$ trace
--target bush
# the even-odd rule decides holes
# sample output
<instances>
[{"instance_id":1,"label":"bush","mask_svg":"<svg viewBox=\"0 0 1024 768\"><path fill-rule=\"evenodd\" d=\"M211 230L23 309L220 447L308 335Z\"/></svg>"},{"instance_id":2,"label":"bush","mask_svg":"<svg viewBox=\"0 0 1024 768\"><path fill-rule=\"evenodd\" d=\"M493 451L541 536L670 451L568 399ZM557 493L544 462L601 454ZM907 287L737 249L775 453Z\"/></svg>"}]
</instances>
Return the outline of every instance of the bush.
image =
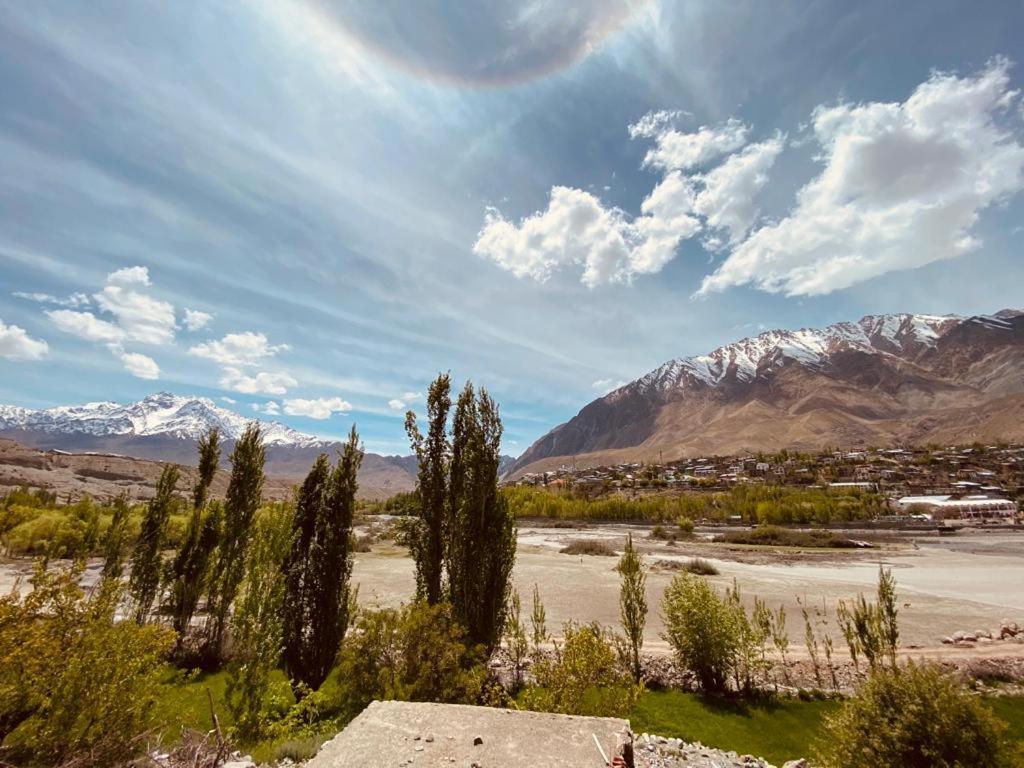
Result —
<instances>
[{"instance_id":1,"label":"bush","mask_svg":"<svg viewBox=\"0 0 1024 768\"><path fill-rule=\"evenodd\" d=\"M450 605L443 603L433 606L417 602L399 608L361 612L355 626L343 643L339 664L339 678L343 687L343 708L352 717L375 699L456 703L477 703L482 693L487 673L481 650L467 645L466 632L453 618Z\"/></svg>"},{"instance_id":2,"label":"bush","mask_svg":"<svg viewBox=\"0 0 1024 768\"><path fill-rule=\"evenodd\" d=\"M0 599L0 745L4 760L54 765L73 762L83 766L111 764L130 758L138 745L137 739L151 724L152 710L160 693L161 662L173 646L174 634L170 629L113 621L123 592L119 583L107 579L90 595L77 586L84 567L81 563L69 570L49 571L38 565L33 580L34 589L22 599L14 592Z\"/></svg>"},{"instance_id":3,"label":"bush","mask_svg":"<svg viewBox=\"0 0 1024 768\"><path fill-rule=\"evenodd\" d=\"M849 539L837 536L829 530L813 530L805 531L793 530L773 525L762 525L752 530L738 531L731 531L716 537L714 541L736 544L824 548L857 548L865 546Z\"/></svg>"},{"instance_id":4,"label":"bush","mask_svg":"<svg viewBox=\"0 0 1024 768\"><path fill-rule=\"evenodd\" d=\"M741 660L750 656L744 646L745 630L749 628L743 609L735 599L721 599L705 579L684 572L676 575L664 594L662 606L666 628L665 638L670 644L680 664L694 673L703 690L713 692L725 690L730 677L736 677Z\"/></svg>"},{"instance_id":5,"label":"bush","mask_svg":"<svg viewBox=\"0 0 1024 768\"><path fill-rule=\"evenodd\" d=\"M556 646L554 656L539 659L532 669L535 684L527 689L523 697L523 705L530 710L579 715L618 716L630 710L643 690L643 686L636 684L620 663L611 638L597 623L578 625L568 621L563 627L563 644Z\"/></svg>"},{"instance_id":6,"label":"bush","mask_svg":"<svg viewBox=\"0 0 1024 768\"><path fill-rule=\"evenodd\" d=\"M715 576L719 575L719 570L710 562L702 558L693 558L683 564L682 569L691 574L701 576Z\"/></svg>"},{"instance_id":7,"label":"bush","mask_svg":"<svg viewBox=\"0 0 1024 768\"><path fill-rule=\"evenodd\" d=\"M1010 764L1002 734L1005 727L980 700L934 666L918 666L911 663L905 667L876 669L854 697L845 703L839 711L826 719L818 749L818 759L822 768L874 768L878 766L927 766L931 768L986 768Z\"/></svg>"},{"instance_id":8,"label":"bush","mask_svg":"<svg viewBox=\"0 0 1024 768\"><path fill-rule=\"evenodd\" d=\"M563 554L578 555L614 556L615 552L611 546L605 542L597 540L578 539L570 542L559 551Z\"/></svg>"}]
</instances>

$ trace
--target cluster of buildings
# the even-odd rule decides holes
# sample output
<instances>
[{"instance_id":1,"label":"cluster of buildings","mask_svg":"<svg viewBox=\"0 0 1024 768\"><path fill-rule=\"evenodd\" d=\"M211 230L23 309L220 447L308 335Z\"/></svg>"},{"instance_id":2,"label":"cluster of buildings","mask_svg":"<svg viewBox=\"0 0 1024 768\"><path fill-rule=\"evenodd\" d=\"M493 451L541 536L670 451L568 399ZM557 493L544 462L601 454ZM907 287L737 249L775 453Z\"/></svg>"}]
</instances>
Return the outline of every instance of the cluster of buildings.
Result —
<instances>
[{"instance_id":1,"label":"cluster of buildings","mask_svg":"<svg viewBox=\"0 0 1024 768\"><path fill-rule=\"evenodd\" d=\"M637 462L583 469L565 465L552 472L526 474L515 482L526 485L573 488L574 492L591 495L620 491L640 493L672 489L696 492L722 491L741 483L761 483L808 486L879 493L887 499L893 516L933 520L953 519L980 522L1015 522L1021 518L1020 498L1024 498L1024 445L986 446L976 445L967 447L870 449L813 453L787 452L726 457L712 456L665 462Z\"/></svg>"}]
</instances>

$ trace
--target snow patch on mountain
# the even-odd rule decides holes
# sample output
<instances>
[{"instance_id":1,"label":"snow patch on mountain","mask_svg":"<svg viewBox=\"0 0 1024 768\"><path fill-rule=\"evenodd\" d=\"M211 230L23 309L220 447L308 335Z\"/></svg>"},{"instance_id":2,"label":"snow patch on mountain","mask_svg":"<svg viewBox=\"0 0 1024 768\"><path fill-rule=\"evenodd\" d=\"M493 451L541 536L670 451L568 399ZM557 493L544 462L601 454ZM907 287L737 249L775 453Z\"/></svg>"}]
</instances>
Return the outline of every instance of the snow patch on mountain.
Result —
<instances>
[{"instance_id":1,"label":"snow patch on mountain","mask_svg":"<svg viewBox=\"0 0 1024 768\"><path fill-rule=\"evenodd\" d=\"M251 419L216 405L211 399L160 392L150 395L136 403L99 402L37 410L8 405L0 405L0 429L31 429L56 434L86 434L98 436L150 436L163 435L184 439L197 440L215 426L226 440L235 440L240 436ZM328 442L296 430L279 422L261 421L265 445L306 448L324 445Z\"/></svg>"},{"instance_id":2,"label":"snow patch on mountain","mask_svg":"<svg viewBox=\"0 0 1024 768\"><path fill-rule=\"evenodd\" d=\"M719 348L708 354L671 360L630 385L663 392L694 385L717 386L727 380L748 382L788 361L795 361L809 367L825 366L835 352L854 349L883 354L908 355L934 345L935 341L967 319L957 315L902 314L869 315L856 322L840 322L822 329L772 330ZM993 315L985 321L994 326L1006 322Z\"/></svg>"}]
</instances>

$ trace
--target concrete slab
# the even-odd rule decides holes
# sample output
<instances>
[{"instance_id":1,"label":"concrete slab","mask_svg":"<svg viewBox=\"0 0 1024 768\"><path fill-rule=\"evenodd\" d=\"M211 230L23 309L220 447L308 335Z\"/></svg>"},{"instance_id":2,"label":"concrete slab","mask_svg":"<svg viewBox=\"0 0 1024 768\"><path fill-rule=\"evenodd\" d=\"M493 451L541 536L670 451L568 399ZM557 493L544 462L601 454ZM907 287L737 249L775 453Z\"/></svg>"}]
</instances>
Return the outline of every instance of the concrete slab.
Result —
<instances>
[{"instance_id":1,"label":"concrete slab","mask_svg":"<svg viewBox=\"0 0 1024 768\"><path fill-rule=\"evenodd\" d=\"M559 766L563 768L602 768L605 764L594 740L595 734L607 754L616 743L616 735L629 727L626 719L582 717L460 705L385 701L372 703L307 764L307 768L340 768L350 766L362 768L395 768L399 766L461 768L521 768L525 766Z\"/></svg>"}]
</instances>

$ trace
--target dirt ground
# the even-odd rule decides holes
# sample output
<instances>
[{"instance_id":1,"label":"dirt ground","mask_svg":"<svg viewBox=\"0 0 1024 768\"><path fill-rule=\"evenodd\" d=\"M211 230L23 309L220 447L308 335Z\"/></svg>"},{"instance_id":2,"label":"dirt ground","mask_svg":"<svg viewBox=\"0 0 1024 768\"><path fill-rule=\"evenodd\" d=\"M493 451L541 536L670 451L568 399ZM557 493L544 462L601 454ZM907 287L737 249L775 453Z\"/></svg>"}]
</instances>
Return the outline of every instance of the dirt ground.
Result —
<instances>
[{"instance_id":1,"label":"dirt ground","mask_svg":"<svg viewBox=\"0 0 1024 768\"><path fill-rule=\"evenodd\" d=\"M1007 619L1024 625L1024 534L1013 532L962 532L949 539L927 534L903 537L875 549L848 551L808 551L729 547L707 541L671 545L649 538L649 528L641 526L607 525L575 529L521 526L514 580L527 612L533 584L537 584L546 608L549 630L557 631L564 620L595 621L612 626L618 625L618 580L615 557L561 554L559 550L570 540L584 538L602 539L618 550L630 531L649 564L685 561L696 554L712 562L721 573L709 579L722 591L736 583L748 606L756 595L773 607L785 606L789 633L797 654L803 645L804 625L800 604L807 606L818 633L832 633L837 649L845 646L835 627L835 604L875 590L879 563L893 570L897 583L900 612L901 644L914 653L964 655L964 649L941 646L941 638L959 630L991 630ZM357 555L352 579L360 584L360 602L391 607L409 599L414 589L412 560L401 549L388 544L376 544L371 552ZM659 608L662 594L674 575L670 570L651 568L647 583L648 621L644 645L649 652L668 651L661 637L664 627ZM1024 657L1024 645L994 642L969 651L988 656L1004 654Z\"/></svg>"}]
</instances>

